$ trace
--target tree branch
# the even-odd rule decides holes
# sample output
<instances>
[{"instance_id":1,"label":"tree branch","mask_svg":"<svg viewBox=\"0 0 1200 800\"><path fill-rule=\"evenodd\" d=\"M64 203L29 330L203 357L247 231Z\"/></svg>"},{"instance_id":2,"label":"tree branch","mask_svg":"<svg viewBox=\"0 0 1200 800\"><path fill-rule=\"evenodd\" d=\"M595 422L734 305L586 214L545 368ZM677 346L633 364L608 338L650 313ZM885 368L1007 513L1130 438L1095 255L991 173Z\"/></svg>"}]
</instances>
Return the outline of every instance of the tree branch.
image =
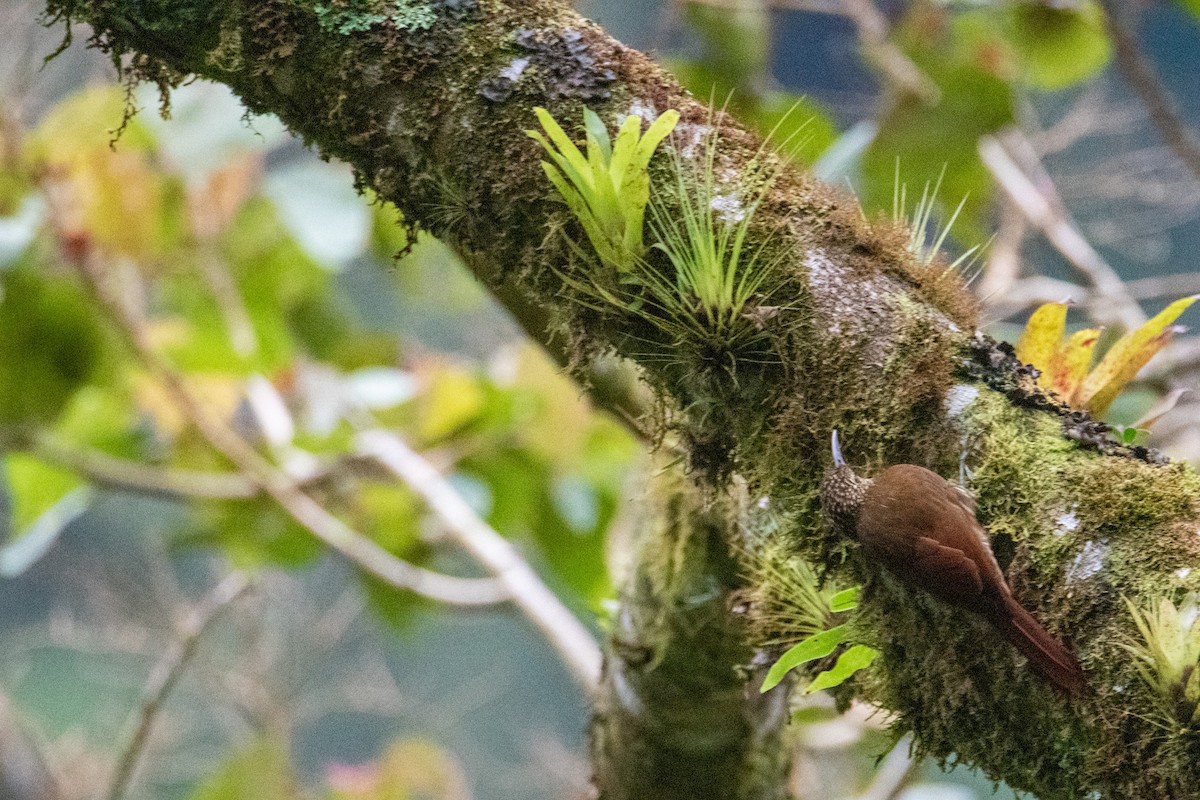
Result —
<instances>
[{"instance_id":1,"label":"tree branch","mask_svg":"<svg viewBox=\"0 0 1200 800\"><path fill-rule=\"evenodd\" d=\"M146 748L154 724L164 703L196 654L201 640L221 614L249 590L251 583L243 574L231 574L220 582L188 616L181 626L178 635L154 667L142 692L142 700L130 738L120 752L107 788L101 796L106 800L121 800Z\"/></svg>"},{"instance_id":2,"label":"tree branch","mask_svg":"<svg viewBox=\"0 0 1200 800\"><path fill-rule=\"evenodd\" d=\"M99 254L89 247L76 261L80 273L140 359L163 384L182 410L212 446L234 464L298 523L331 548L340 553L365 571L396 588L403 589L436 601L459 606L493 605L510 599L504 587L490 579L471 579L448 576L405 562L348 526L307 495L296 483L273 466L212 411L152 345L139 316L110 284L111 277L103 268Z\"/></svg>"},{"instance_id":3,"label":"tree branch","mask_svg":"<svg viewBox=\"0 0 1200 800\"><path fill-rule=\"evenodd\" d=\"M453 540L488 569L506 589L512 601L545 636L584 688L590 692L595 689L600 677L601 655L594 637L547 587L511 544L484 522L443 477L428 463L397 437L384 431L377 430L359 433L356 444L359 451L372 457L424 499L446 528Z\"/></svg>"},{"instance_id":4,"label":"tree branch","mask_svg":"<svg viewBox=\"0 0 1200 800\"><path fill-rule=\"evenodd\" d=\"M1113 42L1116 64L1128 83L1141 100L1165 142L1196 179L1200 181L1200 142L1184 122L1152 64L1142 51L1132 19L1135 8L1134 4L1112 0L1101 0L1105 9L1108 30Z\"/></svg>"},{"instance_id":5,"label":"tree branch","mask_svg":"<svg viewBox=\"0 0 1200 800\"><path fill-rule=\"evenodd\" d=\"M27 446L30 452L45 462L73 471L90 483L103 488L168 498L184 498L208 500L225 499L248 499L259 495L261 490L255 482L239 473L202 472L153 466L111 456L99 451L76 448L45 432L40 432L33 435Z\"/></svg>"}]
</instances>

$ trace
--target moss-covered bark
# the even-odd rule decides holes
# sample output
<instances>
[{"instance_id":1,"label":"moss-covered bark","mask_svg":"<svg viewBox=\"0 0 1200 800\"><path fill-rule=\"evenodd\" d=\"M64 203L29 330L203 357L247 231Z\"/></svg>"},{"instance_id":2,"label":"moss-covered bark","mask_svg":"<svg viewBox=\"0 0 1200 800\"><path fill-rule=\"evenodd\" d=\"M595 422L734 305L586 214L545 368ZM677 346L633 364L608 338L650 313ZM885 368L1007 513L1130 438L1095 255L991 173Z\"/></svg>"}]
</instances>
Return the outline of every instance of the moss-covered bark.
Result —
<instances>
[{"instance_id":1,"label":"moss-covered bark","mask_svg":"<svg viewBox=\"0 0 1200 800\"><path fill-rule=\"evenodd\" d=\"M623 47L557 0L255 0L50 0L49 13L92 23L98 43L115 54L132 53L134 74L167 84L189 72L227 83L256 111L273 112L323 152L352 163L361 183L400 206L406 219L452 242L499 297L522 296L550 311L580 357L611 350L640 363L650 384L660 393L701 485L716 497L736 472L760 501L743 521L751 597L760 608L787 605L787 582L772 582L790 558L819 559L840 578L867 585L855 626L883 657L846 689L889 706L933 756L957 757L1045 798L1200 798L1197 734L1165 723L1120 644L1135 633L1121 596L1143 603L1200 588L1199 481L1193 471L1106 443L1103 430L1040 396L1008 354L972 337L972 303L943 265L917 263L892 225L865 223L853 201L794 172L782 171L755 217L752 235L785 261L760 301L763 329L748 349L710 340L699 346L664 337L629 308L586 306L568 280L602 280L565 245L562 232L579 235L563 207L550 201L538 146L524 136L538 104L565 123L578 119L584 102L612 125L620 114L680 109L679 148L685 158L712 125L711 113L642 55ZM1090 692L1071 701L1038 682L1016 653L975 622L897 587L862 561L853 543L836 539L820 516L816 498L831 430L840 428L849 460L869 470L907 460L953 475L965 440L981 517L1019 598L1055 633L1072 642L1089 677ZM638 702L616 696L623 658L610 666L599 751L604 758L629 759L634 748L606 745L625 735L647 742L641 711L677 707L682 668L630 682ZM759 143L730 123L722 126L714 174L731 192L763 171ZM670 605L662 564L650 558L627 618ZM751 641L792 641L785 615L763 615ZM673 165L661 156L650 167L660 187ZM599 764L600 778L632 774L620 764ZM712 618L711 631L732 634L727 620ZM741 741L744 765L762 754ZM723 676L729 659L714 659Z\"/></svg>"},{"instance_id":2,"label":"moss-covered bark","mask_svg":"<svg viewBox=\"0 0 1200 800\"><path fill-rule=\"evenodd\" d=\"M592 726L596 781L605 800L692 800L711 797L732 800L784 800L789 759L783 741L783 724L788 716L785 687L760 695L761 667L750 682L752 649L746 641L743 616L730 613L742 580L731 550L733 516L720 505L706 504L696 489L664 476L649 499L652 509L645 515L631 570L623 582L621 609L611 634Z\"/></svg>"}]
</instances>

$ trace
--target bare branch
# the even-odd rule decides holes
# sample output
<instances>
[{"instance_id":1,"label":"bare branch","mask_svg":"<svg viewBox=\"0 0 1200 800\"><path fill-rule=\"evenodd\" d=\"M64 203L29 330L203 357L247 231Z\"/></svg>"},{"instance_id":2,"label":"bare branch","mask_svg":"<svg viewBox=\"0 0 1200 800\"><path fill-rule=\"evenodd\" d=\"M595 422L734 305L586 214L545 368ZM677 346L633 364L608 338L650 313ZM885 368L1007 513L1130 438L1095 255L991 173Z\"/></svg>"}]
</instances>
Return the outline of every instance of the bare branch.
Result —
<instances>
[{"instance_id":1,"label":"bare branch","mask_svg":"<svg viewBox=\"0 0 1200 800\"><path fill-rule=\"evenodd\" d=\"M137 721L129 740L121 751L108 786L101 796L108 800L121 800L146 748L153 725L165 701L197 652L200 641L218 617L248 590L251 584L243 574L235 573L223 579L192 612L180 627L178 636L154 667L143 690L142 701L137 713Z\"/></svg>"},{"instance_id":2,"label":"bare branch","mask_svg":"<svg viewBox=\"0 0 1200 800\"><path fill-rule=\"evenodd\" d=\"M451 537L491 571L507 590L513 601L550 641L577 679L589 690L598 684L602 659L600 650L593 636L542 581L511 544L482 520L437 470L396 436L380 430L359 433L356 444L360 451L371 456L422 497L446 527Z\"/></svg>"},{"instance_id":3,"label":"bare branch","mask_svg":"<svg viewBox=\"0 0 1200 800\"><path fill-rule=\"evenodd\" d=\"M1107 26L1114 45L1115 61L1122 74L1141 100L1166 143L1196 178L1200 180L1200 141L1183 121L1151 62L1142 52L1130 16L1133 12L1133 4L1118 2L1114 0L1101 0L1106 12Z\"/></svg>"},{"instance_id":4,"label":"bare branch","mask_svg":"<svg viewBox=\"0 0 1200 800\"><path fill-rule=\"evenodd\" d=\"M979 152L982 160L997 182L1031 224L1040 230L1057 250L1088 279L1096 294L1093 311L1098 321L1111 324L1115 323L1129 329L1137 328L1146 318L1138 305L1129 295L1124 284L1116 272L1082 235L1057 196L1047 175L1039 175L1036 183L1016 161L998 137L987 135L979 139ZM1011 131L1005 137L1023 139L1019 132Z\"/></svg>"},{"instance_id":5,"label":"bare branch","mask_svg":"<svg viewBox=\"0 0 1200 800\"><path fill-rule=\"evenodd\" d=\"M889 21L871 0L840 0L839 4L842 10L854 23L865 54L884 74L890 84L897 89L916 97L928 105L936 104L941 96L940 88L898 47L888 37Z\"/></svg>"},{"instance_id":6,"label":"bare branch","mask_svg":"<svg viewBox=\"0 0 1200 800\"><path fill-rule=\"evenodd\" d=\"M263 457L208 407L151 343L140 318L111 285L96 253L89 250L76 261L79 271L125 336L141 360L165 386L185 414L215 449L227 458L252 480L300 525L365 571L394 587L411 591L432 600L460 606L494 605L510 599L504 587L494 579L474 579L449 576L423 568L400 559L348 526L305 493L297 484Z\"/></svg>"},{"instance_id":7,"label":"bare branch","mask_svg":"<svg viewBox=\"0 0 1200 800\"><path fill-rule=\"evenodd\" d=\"M45 462L71 470L93 484L104 488L169 498L185 498L215 500L224 499L249 499L260 494L259 486L242 474L185 470L155 466L115 457L99 451L75 447L45 432L34 433L28 445L30 452Z\"/></svg>"}]
</instances>

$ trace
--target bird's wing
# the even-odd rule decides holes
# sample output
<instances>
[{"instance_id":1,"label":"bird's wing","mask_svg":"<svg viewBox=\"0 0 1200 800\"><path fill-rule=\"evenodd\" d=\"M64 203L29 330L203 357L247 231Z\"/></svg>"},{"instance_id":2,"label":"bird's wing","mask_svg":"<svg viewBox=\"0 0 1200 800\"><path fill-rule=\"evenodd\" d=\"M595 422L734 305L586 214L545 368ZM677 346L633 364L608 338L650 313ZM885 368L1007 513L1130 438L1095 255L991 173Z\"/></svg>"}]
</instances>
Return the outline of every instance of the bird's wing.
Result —
<instances>
[{"instance_id":1,"label":"bird's wing","mask_svg":"<svg viewBox=\"0 0 1200 800\"><path fill-rule=\"evenodd\" d=\"M966 553L956 547L940 544L930 537L920 537L914 542L912 571L919 577L923 588L933 594L947 600L970 606L975 605L983 594L984 587L979 567Z\"/></svg>"}]
</instances>

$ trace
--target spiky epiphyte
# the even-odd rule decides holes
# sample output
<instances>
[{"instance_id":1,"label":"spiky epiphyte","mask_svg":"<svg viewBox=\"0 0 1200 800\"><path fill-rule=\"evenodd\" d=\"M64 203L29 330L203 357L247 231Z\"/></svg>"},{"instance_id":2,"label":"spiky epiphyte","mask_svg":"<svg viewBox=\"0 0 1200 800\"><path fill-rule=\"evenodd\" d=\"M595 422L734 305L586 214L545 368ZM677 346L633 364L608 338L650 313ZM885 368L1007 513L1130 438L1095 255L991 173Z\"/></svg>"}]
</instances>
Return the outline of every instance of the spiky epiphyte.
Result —
<instances>
[{"instance_id":1,"label":"spiky epiphyte","mask_svg":"<svg viewBox=\"0 0 1200 800\"><path fill-rule=\"evenodd\" d=\"M856 527L860 511L868 489L872 483L871 479L860 478L844 460L840 448L836 429L832 436L832 449L834 468L827 473L821 487L821 506L832 522L844 532L853 533Z\"/></svg>"},{"instance_id":2,"label":"spiky epiphyte","mask_svg":"<svg viewBox=\"0 0 1200 800\"><path fill-rule=\"evenodd\" d=\"M1140 609L1132 601L1125 600L1143 640L1123 645L1136 659L1134 663L1140 677L1159 699L1161 713L1167 721L1166 727L1172 729L1181 726L1184 732L1200 733L1200 609L1197 596L1190 596L1178 607L1165 597L1156 608Z\"/></svg>"}]
</instances>

